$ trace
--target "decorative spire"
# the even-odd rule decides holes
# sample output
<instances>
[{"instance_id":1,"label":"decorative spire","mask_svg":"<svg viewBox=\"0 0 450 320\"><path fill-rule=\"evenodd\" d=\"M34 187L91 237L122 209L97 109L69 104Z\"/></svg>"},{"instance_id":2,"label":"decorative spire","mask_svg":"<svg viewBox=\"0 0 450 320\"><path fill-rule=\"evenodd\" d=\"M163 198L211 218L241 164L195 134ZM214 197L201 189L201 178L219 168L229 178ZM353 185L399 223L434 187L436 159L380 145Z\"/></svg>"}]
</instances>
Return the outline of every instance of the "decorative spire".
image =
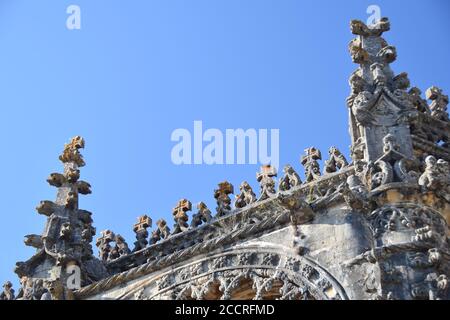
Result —
<instances>
[{"instance_id":1,"label":"decorative spire","mask_svg":"<svg viewBox=\"0 0 450 320\"><path fill-rule=\"evenodd\" d=\"M50 185L58 188L57 196L55 201L42 200L36 208L37 212L48 217L43 235L27 235L24 243L37 249L36 254L26 262L18 262L15 271L20 278L24 278L22 291L30 290L39 285L42 280L50 286L54 286L56 282L60 283L65 292L62 297L70 297L70 291L67 287L67 279L72 273L67 268L79 267L81 276L80 284L85 285L98 280L107 275L106 270L100 261L94 258L91 244L95 229L92 225L93 220L90 211L78 209L78 195L91 193L90 184L84 181L79 181L80 174L79 167L86 165L79 150L85 147L84 139L76 135L65 147L63 152L59 158L64 164L64 174L52 173L47 180ZM43 288L43 293L48 289Z\"/></svg>"},{"instance_id":2,"label":"decorative spire","mask_svg":"<svg viewBox=\"0 0 450 320\"><path fill-rule=\"evenodd\" d=\"M211 211L208 209L207 205L203 202L199 202L197 205L198 212L197 213L193 215L191 223L191 228L195 228L199 226L203 223L207 223L211 221L212 219Z\"/></svg>"}]
</instances>

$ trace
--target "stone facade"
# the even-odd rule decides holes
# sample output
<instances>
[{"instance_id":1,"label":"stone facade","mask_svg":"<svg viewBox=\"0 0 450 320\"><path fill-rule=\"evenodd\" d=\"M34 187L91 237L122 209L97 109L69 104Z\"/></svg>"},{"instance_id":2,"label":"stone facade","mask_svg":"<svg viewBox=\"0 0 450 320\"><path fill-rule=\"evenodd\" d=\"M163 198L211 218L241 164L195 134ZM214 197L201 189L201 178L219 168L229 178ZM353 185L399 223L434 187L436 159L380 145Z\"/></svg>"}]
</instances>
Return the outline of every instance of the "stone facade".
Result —
<instances>
[{"instance_id":1,"label":"stone facade","mask_svg":"<svg viewBox=\"0 0 450 320\"><path fill-rule=\"evenodd\" d=\"M437 87L428 88L425 99L418 88L411 88L406 72L395 75L389 66L397 57L396 49L382 38L382 34L390 29L388 18L383 18L376 25L368 26L357 20L351 21L351 32L357 36L349 45L350 56L359 66L350 78L351 93L347 100L352 158L349 163L337 148L331 147L322 171L318 161L322 159L321 151L313 147L307 148L301 160L305 173L304 183L293 167L287 164L278 180L276 168L265 165L256 177L261 191L257 196L248 182L243 182L233 201L234 187L227 181L221 182L214 193L218 208L213 212L201 201L190 222L188 213L193 207L189 200L182 199L176 203L173 213L175 223L172 232L165 220L158 220L154 231L148 232L153 220L147 216L140 217L134 227L136 242L131 250L123 237L109 230L103 231L97 241L99 258L93 257L91 244L95 231L90 213L78 208L78 195L90 193L90 184L79 180L79 168L85 164L79 150L84 147L84 140L77 136L65 148L60 158L64 165L64 174L52 173L47 182L58 188L57 201L42 201L36 210L48 218L44 234L26 236L25 243L36 248L36 254L27 261L17 263L16 272L21 279L22 287L16 296L20 299L199 299L306 299L449 299L448 280L450 276L450 243L448 223L450 219L450 124L447 111L448 97ZM72 290L67 287L66 271L75 265L81 269L81 288ZM15 299L10 283L6 283L0 299Z\"/></svg>"}]
</instances>

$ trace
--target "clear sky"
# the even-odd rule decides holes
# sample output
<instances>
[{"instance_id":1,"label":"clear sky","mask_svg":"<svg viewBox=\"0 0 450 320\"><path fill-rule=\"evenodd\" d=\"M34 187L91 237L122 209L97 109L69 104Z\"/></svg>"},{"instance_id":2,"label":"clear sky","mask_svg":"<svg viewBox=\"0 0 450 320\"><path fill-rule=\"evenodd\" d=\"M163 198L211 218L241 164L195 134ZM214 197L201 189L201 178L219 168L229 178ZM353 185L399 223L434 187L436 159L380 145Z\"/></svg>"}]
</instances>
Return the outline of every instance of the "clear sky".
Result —
<instances>
[{"instance_id":1,"label":"clear sky","mask_svg":"<svg viewBox=\"0 0 450 320\"><path fill-rule=\"evenodd\" d=\"M317 146L326 157L328 147L335 145L348 155L349 141L345 100L349 92L348 77L357 66L352 63L346 46L353 37L349 30L349 21L354 18L365 21L368 17L366 10L371 3L380 6L382 15L391 18L391 30L383 36L398 49L398 60L391 65L396 73L408 71L412 85L425 90L433 84L450 93L449 60L450 3L446 1L353 1L243 0L70 0L0 0L0 144L3 151L1 157L0 281L12 280L17 288L17 277L12 271L16 261L25 261L35 251L23 244L23 235L42 232L46 219L34 210L40 200L54 200L56 190L44 181L51 172L61 172L62 167L57 157L72 136L81 135L86 139L86 148L83 152L87 165L82 170L82 179L91 183L93 194L81 197L80 207L92 212L97 233L108 228L123 235L131 248L135 239L131 228L139 215L148 214L154 219L165 218L172 227L171 209L180 198L189 198L194 204L204 200L212 210L216 207L212 193L217 183L226 179L237 187L245 179L258 191L255 175L260 165L174 165L171 160L171 133L179 127L193 131L193 120L201 120L205 129L216 128L222 131L235 128L280 129L280 165L290 163L303 175L299 159L305 147ZM71 3L81 7L81 30L68 30L66 9Z\"/></svg>"}]
</instances>

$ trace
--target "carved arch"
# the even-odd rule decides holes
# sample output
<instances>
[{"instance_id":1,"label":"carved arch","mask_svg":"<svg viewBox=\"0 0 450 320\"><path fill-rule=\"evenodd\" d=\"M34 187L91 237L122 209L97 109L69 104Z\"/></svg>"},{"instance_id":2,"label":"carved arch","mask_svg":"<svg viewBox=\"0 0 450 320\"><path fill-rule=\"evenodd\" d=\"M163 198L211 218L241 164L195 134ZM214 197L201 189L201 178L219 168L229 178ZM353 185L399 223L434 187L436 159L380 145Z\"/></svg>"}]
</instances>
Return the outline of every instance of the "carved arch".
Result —
<instances>
[{"instance_id":1,"label":"carved arch","mask_svg":"<svg viewBox=\"0 0 450 320\"><path fill-rule=\"evenodd\" d=\"M119 299L154 299L205 300L252 299L256 300L267 299L295 300L299 299L312 300L348 299L344 289L333 276L322 267L307 258L292 253L288 250L282 250L275 248L246 247L205 257L165 272L144 281L133 290L127 292Z\"/></svg>"}]
</instances>

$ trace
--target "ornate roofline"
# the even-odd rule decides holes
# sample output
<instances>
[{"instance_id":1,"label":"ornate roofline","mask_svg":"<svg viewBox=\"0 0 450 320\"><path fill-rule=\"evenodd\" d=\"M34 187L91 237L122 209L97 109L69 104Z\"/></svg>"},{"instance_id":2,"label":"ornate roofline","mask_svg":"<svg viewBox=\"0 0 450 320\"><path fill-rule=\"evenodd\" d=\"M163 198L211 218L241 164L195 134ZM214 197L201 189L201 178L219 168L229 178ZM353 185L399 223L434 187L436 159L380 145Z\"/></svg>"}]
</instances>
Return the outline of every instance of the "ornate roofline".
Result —
<instances>
[{"instance_id":1,"label":"ornate roofline","mask_svg":"<svg viewBox=\"0 0 450 320\"><path fill-rule=\"evenodd\" d=\"M216 249L230 244L245 240L249 236L253 237L259 234L274 231L290 224L301 224L306 223L312 219L314 213L309 204L302 200L311 197L311 189L328 189L334 184L345 183L348 177L354 173L353 167L349 166L342 170L322 177L317 180L297 187L286 192L279 192L274 196L262 201L250 205L242 209L237 209L226 215L201 226L172 236L158 243L136 252L122 257L107 264L108 269L114 272L119 272L109 277L82 288L74 293L77 298L85 298L101 291L109 289L117 285L186 260L196 255L211 252ZM181 248L187 244L191 244L186 248Z\"/></svg>"}]
</instances>

